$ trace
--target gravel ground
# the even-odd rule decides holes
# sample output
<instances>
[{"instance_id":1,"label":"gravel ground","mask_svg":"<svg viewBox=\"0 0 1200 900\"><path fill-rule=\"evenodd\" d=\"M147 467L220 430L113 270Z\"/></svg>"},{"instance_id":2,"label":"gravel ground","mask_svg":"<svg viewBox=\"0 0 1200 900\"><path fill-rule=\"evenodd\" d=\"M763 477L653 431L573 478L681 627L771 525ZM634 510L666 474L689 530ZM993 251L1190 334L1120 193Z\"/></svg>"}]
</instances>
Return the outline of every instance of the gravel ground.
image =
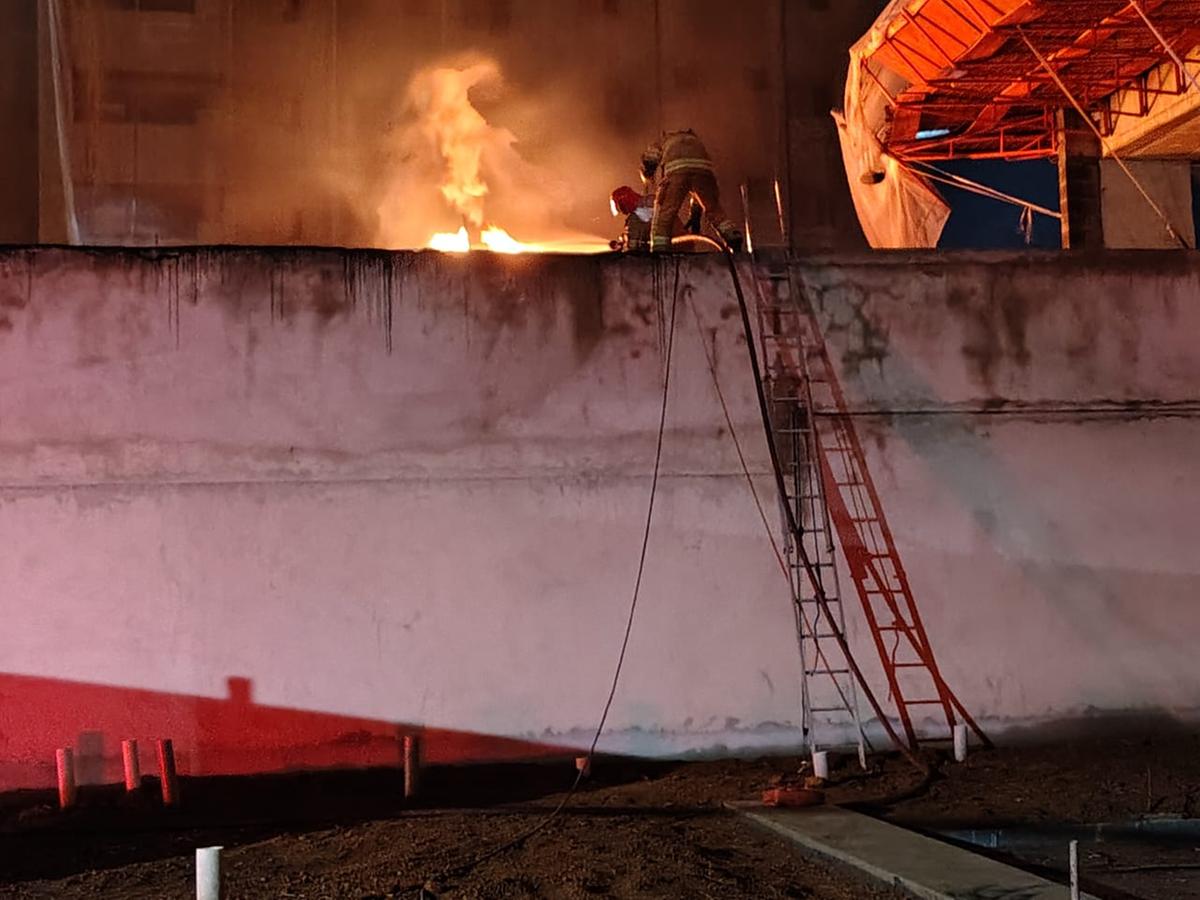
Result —
<instances>
[{"instance_id":1,"label":"gravel ground","mask_svg":"<svg viewBox=\"0 0 1200 900\"><path fill-rule=\"evenodd\" d=\"M895 891L864 883L854 874L795 854L787 843L757 831L721 807L722 801L754 795L776 772L791 767L775 760L752 763L706 763L687 766L638 766L616 761L598 764L596 774L561 817L518 847L457 875L440 875L541 823L560 797L544 788L568 783L573 772L567 765L430 771L424 809L403 810L398 802L377 799L400 796L394 773L328 776L340 789L310 775L298 786L290 779L231 779L184 783L185 810L168 816L151 804L131 809L116 792L94 792L86 805L67 818L38 805L10 804L8 833L1 839L11 852L0 867L0 896L16 898L187 897L193 875L193 847L222 843L230 898L418 897L424 884L427 896L463 898L727 897L808 898L815 900L897 900ZM365 797L375 788L368 821L304 821L304 812L320 817L354 818L341 801L346 793ZM254 822L254 810L289 790L288 826ZM444 808L478 802L479 809Z\"/></svg>"},{"instance_id":2,"label":"gravel ground","mask_svg":"<svg viewBox=\"0 0 1200 900\"><path fill-rule=\"evenodd\" d=\"M0 797L0 898L187 897L191 888L193 847L223 844L230 898L405 897L432 896L449 898L736 897L892 900L900 895L833 866L798 855L788 844L753 829L720 806L726 800L750 798L801 768L795 757L758 760L659 764L598 760L595 775L556 821L519 846L454 875L439 874L504 843L545 819L573 774L570 764L430 769L421 808L404 807L397 773L389 771L184 781L184 809L167 813L148 799L129 801L116 789L84 790L81 808L62 816L44 792ZM834 766L830 799L921 830L1114 822L1152 814L1191 817L1200 799L1200 736L1179 733L1167 737L1143 735L976 752L963 766L941 763L934 778L924 779L897 757L880 758L866 774L848 757ZM1084 850L1085 871L1100 897L1200 898L1200 849L1185 842L1169 848L1102 846ZM1054 875L1058 860L1029 852L1019 862Z\"/></svg>"}]
</instances>

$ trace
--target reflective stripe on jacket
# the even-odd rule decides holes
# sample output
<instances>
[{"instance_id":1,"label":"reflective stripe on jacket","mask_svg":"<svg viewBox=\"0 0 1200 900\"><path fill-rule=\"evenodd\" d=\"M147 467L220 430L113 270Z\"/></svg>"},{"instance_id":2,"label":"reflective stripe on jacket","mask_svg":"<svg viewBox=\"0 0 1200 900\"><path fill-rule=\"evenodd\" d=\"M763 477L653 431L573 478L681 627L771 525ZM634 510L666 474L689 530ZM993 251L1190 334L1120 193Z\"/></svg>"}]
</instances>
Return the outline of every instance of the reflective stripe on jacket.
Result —
<instances>
[{"instance_id":1,"label":"reflective stripe on jacket","mask_svg":"<svg viewBox=\"0 0 1200 900\"><path fill-rule=\"evenodd\" d=\"M670 175L682 171L714 171L714 167L711 160L700 158L679 158L664 164L662 170L665 175Z\"/></svg>"},{"instance_id":2,"label":"reflective stripe on jacket","mask_svg":"<svg viewBox=\"0 0 1200 900\"><path fill-rule=\"evenodd\" d=\"M683 171L714 171L714 166L705 147L693 131L688 130L670 133L663 139L661 162L663 175L668 175Z\"/></svg>"}]
</instances>

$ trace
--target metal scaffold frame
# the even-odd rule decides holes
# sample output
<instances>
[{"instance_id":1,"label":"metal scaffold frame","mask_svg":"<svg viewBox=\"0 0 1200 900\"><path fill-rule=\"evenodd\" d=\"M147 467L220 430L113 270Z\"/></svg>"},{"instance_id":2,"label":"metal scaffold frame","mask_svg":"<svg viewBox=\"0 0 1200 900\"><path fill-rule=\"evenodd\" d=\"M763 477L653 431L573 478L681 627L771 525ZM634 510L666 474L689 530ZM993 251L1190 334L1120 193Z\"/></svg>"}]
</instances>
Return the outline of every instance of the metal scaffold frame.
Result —
<instances>
[{"instance_id":1,"label":"metal scaffold frame","mask_svg":"<svg viewBox=\"0 0 1200 900\"><path fill-rule=\"evenodd\" d=\"M866 76L879 84L880 66L902 75L908 86L887 91L892 111L892 128L884 143L888 152L901 160L941 160L955 158L1031 159L1055 156L1059 145L1057 113L1064 107L1063 85L1109 137L1121 118L1149 115L1154 97L1181 95L1193 80L1186 67L1200 62L1187 56L1200 42L1200 17L1195 0L929 0L923 3L906 2L886 27L877 28L859 62ZM1138 104L1122 108L1112 98L1126 89L1137 92ZM1053 68L1052 74L1027 45L1033 44ZM1173 77L1156 74L1164 66L1174 69Z\"/></svg>"}]
</instances>

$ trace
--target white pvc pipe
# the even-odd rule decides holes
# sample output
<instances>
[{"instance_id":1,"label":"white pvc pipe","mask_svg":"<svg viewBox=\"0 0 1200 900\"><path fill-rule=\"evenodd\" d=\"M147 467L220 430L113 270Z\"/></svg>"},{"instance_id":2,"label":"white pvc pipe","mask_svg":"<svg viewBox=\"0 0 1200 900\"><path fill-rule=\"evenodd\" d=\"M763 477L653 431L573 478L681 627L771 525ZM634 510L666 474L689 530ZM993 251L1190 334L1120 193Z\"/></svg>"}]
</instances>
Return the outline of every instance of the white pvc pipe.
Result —
<instances>
[{"instance_id":1,"label":"white pvc pipe","mask_svg":"<svg viewBox=\"0 0 1200 900\"><path fill-rule=\"evenodd\" d=\"M828 755L826 751L813 751L812 756L812 760L814 776L823 780L827 780L829 776Z\"/></svg>"},{"instance_id":2,"label":"white pvc pipe","mask_svg":"<svg viewBox=\"0 0 1200 900\"><path fill-rule=\"evenodd\" d=\"M1069 845L1070 885L1070 892L1071 900L1080 900L1079 872L1078 857L1078 841L1072 840Z\"/></svg>"},{"instance_id":3,"label":"white pvc pipe","mask_svg":"<svg viewBox=\"0 0 1200 900\"><path fill-rule=\"evenodd\" d=\"M140 763L138 753L137 740L123 740L122 745L122 754L125 790L129 792L139 791L141 784Z\"/></svg>"},{"instance_id":4,"label":"white pvc pipe","mask_svg":"<svg viewBox=\"0 0 1200 900\"><path fill-rule=\"evenodd\" d=\"M223 900L224 896L221 873L220 860L221 846L203 848L196 848L196 900Z\"/></svg>"},{"instance_id":5,"label":"white pvc pipe","mask_svg":"<svg viewBox=\"0 0 1200 900\"><path fill-rule=\"evenodd\" d=\"M967 728L966 724L955 724L953 733L954 743L954 757L956 761L960 763L966 760L968 751Z\"/></svg>"}]
</instances>

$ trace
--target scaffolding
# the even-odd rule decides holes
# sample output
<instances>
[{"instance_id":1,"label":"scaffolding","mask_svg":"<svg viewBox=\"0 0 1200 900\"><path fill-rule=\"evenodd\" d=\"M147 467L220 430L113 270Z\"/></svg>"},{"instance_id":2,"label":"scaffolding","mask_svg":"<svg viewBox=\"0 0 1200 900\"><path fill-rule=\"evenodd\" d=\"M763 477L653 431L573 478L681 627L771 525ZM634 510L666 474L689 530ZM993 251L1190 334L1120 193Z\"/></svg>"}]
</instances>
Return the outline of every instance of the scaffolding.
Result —
<instances>
[{"instance_id":1,"label":"scaffolding","mask_svg":"<svg viewBox=\"0 0 1200 900\"><path fill-rule=\"evenodd\" d=\"M1032 159L1056 155L1060 132L1056 118L1068 91L1108 137L1122 116L1147 116L1157 95L1180 95L1189 88L1188 55L1200 42L1200 4L1193 0L912 0L893 3L858 48L854 63L862 68L864 80L887 92L892 122L883 143L887 152L898 159L913 161L964 158ZM1128 89L1136 90L1141 102L1126 109L1111 100L1115 94ZM900 90L889 90L879 75L882 68L898 74L908 84ZM1164 81L1151 75L1163 65L1175 68L1174 76Z\"/></svg>"}]
</instances>

